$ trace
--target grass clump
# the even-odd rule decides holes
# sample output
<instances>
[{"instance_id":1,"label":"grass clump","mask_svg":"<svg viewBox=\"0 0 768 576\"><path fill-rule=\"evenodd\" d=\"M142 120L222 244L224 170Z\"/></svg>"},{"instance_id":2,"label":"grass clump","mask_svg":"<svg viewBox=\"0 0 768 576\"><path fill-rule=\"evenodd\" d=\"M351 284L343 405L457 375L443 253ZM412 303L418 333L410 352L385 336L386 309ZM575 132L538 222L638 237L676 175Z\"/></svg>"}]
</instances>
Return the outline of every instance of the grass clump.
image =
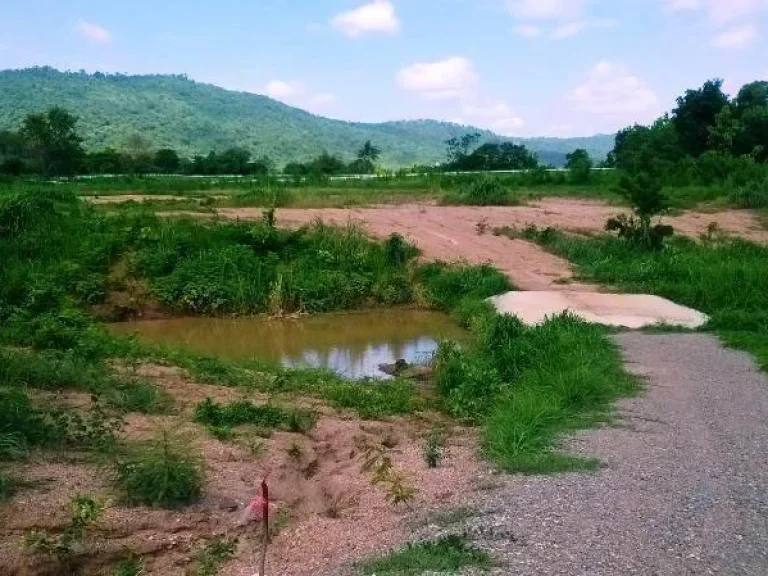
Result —
<instances>
[{"instance_id":1,"label":"grass clump","mask_svg":"<svg viewBox=\"0 0 768 576\"><path fill-rule=\"evenodd\" d=\"M759 209L768 208L768 178L761 180L754 180L734 190L728 197L728 202L740 208L753 209Z\"/></svg>"},{"instance_id":2,"label":"grass clump","mask_svg":"<svg viewBox=\"0 0 768 576\"><path fill-rule=\"evenodd\" d=\"M508 189L496 178L484 177L482 178L476 178L457 190L446 194L442 200L443 204L454 205L499 206L509 205L511 201L510 195Z\"/></svg>"},{"instance_id":3,"label":"grass clump","mask_svg":"<svg viewBox=\"0 0 768 576\"><path fill-rule=\"evenodd\" d=\"M468 544L462 536L450 535L435 541L408 545L383 557L363 563L360 567L360 573L364 575L385 575L418 576L425 573L436 573L457 574L465 568L488 569L491 565L491 559L489 554Z\"/></svg>"},{"instance_id":4,"label":"grass clump","mask_svg":"<svg viewBox=\"0 0 768 576\"><path fill-rule=\"evenodd\" d=\"M613 400L634 392L637 383L623 371L618 353L607 337L605 330L568 315L552 318L538 327L526 327L515 317L490 313L475 325L475 340L464 349L450 343L442 345L437 358L436 384L446 409L454 415L482 424L484 452L503 470L531 474L595 467L596 462L563 455L555 450L559 438L565 433L591 426L608 418Z\"/></svg>"},{"instance_id":5,"label":"grass clump","mask_svg":"<svg viewBox=\"0 0 768 576\"><path fill-rule=\"evenodd\" d=\"M238 543L237 539L223 538L215 538L207 543L195 553L195 565L193 573L196 576L214 576L218 574L220 567L230 560L235 557Z\"/></svg>"},{"instance_id":6,"label":"grass clump","mask_svg":"<svg viewBox=\"0 0 768 576\"><path fill-rule=\"evenodd\" d=\"M9 499L15 492L15 487L13 479L6 473L0 469L0 502Z\"/></svg>"},{"instance_id":7,"label":"grass clump","mask_svg":"<svg viewBox=\"0 0 768 576\"><path fill-rule=\"evenodd\" d=\"M209 397L195 407L195 420L220 434L224 431L243 424L252 424L266 430L280 429L292 432L305 433L313 427L316 420L316 414L312 411L281 407L270 404L256 405L248 401L239 401L224 405L213 402Z\"/></svg>"},{"instance_id":8,"label":"grass clump","mask_svg":"<svg viewBox=\"0 0 768 576\"><path fill-rule=\"evenodd\" d=\"M117 471L118 484L124 492L126 501L132 505L144 505L171 509L190 504L198 500L203 495L204 475L200 459L184 453L179 447L172 445L166 432L160 441L137 449L127 458L118 464Z\"/></svg>"},{"instance_id":9,"label":"grass clump","mask_svg":"<svg viewBox=\"0 0 768 576\"><path fill-rule=\"evenodd\" d=\"M111 573L112 576L142 576L146 573L143 559L138 556L129 556L119 561L114 567Z\"/></svg>"}]
</instances>

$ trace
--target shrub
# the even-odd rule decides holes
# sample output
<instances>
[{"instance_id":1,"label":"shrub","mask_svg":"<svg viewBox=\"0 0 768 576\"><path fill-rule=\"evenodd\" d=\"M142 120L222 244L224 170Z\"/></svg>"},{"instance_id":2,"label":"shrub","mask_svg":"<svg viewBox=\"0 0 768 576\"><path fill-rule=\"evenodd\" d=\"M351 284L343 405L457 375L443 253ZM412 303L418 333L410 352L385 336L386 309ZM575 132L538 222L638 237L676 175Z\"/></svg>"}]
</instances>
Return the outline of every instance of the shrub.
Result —
<instances>
[{"instance_id":1,"label":"shrub","mask_svg":"<svg viewBox=\"0 0 768 576\"><path fill-rule=\"evenodd\" d=\"M457 204L483 206L505 205L509 204L509 197L508 190L500 183L498 179L489 177L483 177L472 181L469 185L460 190L458 194L449 195L444 199L447 204Z\"/></svg>"},{"instance_id":2,"label":"shrub","mask_svg":"<svg viewBox=\"0 0 768 576\"><path fill-rule=\"evenodd\" d=\"M203 495L204 474L199 458L182 453L180 448L171 445L167 433L164 433L161 441L138 449L126 460L119 463L117 471L118 483L125 493L126 501L133 505L142 504L155 507L174 508L192 503Z\"/></svg>"},{"instance_id":3,"label":"shrub","mask_svg":"<svg viewBox=\"0 0 768 576\"><path fill-rule=\"evenodd\" d=\"M632 176L626 175L622 177L617 191L629 201L634 211L634 216L620 215L608 220L606 224L606 230L618 232L620 237L638 246L649 249L658 250L663 247L664 240L673 235L673 227L659 224L651 225L651 218L665 211L669 206L667 197L662 193L662 186L656 178L645 172Z\"/></svg>"},{"instance_id":4,"label":"shrub","mask_svg":"<svg viewBox=\"0 0 768 576\"><path fill-rule=\"evenodd\" d=\"M732 192L728 197L728 201L740 208L753 209L768 208L768 178L752 181Z\"/></svg>"}]
</instances>

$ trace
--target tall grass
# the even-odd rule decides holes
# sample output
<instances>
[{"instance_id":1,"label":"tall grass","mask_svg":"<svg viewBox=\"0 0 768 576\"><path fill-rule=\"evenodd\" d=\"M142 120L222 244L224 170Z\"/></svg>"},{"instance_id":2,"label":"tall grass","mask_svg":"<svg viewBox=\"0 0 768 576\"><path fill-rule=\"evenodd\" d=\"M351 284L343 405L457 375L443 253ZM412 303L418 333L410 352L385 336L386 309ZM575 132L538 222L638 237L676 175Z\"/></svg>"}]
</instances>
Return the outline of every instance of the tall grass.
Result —
<instances>
[{"instance_id":1,"label":"tall grass","mask_svg":"<svg viewBox=\"0 0 768 576\"><path fill-rule=\"evenodd\" d=\"M541 240L547 248L575 263L581 275L599 283L631 292L652 293L700 310L712 316L708 326L719 334L728 342L753 352L764 368L768 368L768 254L768 248L741 240L716 238L697 242L683 238L676 238L664 250L653 252L633 248L613 237L586 238L572 237L561 234L550 234Z\"/></svg>"}]
</instances>

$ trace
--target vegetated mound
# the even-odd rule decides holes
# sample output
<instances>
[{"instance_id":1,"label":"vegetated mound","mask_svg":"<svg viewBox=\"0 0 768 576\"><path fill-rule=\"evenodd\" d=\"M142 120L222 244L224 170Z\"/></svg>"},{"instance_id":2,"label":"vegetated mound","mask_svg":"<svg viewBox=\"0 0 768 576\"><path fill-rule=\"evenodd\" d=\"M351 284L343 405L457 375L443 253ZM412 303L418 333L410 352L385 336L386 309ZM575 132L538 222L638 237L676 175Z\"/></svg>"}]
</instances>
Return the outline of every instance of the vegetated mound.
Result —
<instances>
[{"instance_id":1,"label":"vegetated mound","mask_svg":"<svg viewBox=\"0 0 768 576\"><path fill-rule=\"evenodd\" d=\"M211 150L242 146L258 156L267 155L280 165L290 161L305 161L325 150L349 160L365 141L371 140L382 149L382 162L389 166L409 165L417 163L431 164L445 159L444 140L476 129L451 123L428 120L388 122L379 124L354 123L320 117L261 95L226 90L212 85L195 82L182 75L131 76L61 72L49 67L0 72L0 129L17 128L23 117L30 112L40 112L57 104L80 116L79 128L89 149L124 148L130 136L138 132L150 140L154 148L171 147L185 155L204 154ZM602 135L588 138L570 139L538 138L529 140L515 139L537 153L544 164L564 165L566 154L576 148L585 148L596 158L603 158L613 146L613 136ZM481 131L484 140L503 139L490 131Z\"/></svg>"}]
</instances>

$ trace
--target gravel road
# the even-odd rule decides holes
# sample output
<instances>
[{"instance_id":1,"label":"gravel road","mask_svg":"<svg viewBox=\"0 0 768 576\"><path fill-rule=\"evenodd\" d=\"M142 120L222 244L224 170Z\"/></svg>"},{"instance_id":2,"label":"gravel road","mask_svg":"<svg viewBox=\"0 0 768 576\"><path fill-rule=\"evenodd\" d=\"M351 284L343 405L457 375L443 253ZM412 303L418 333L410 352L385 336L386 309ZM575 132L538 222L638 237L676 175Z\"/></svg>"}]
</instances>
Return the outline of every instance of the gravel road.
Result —
<instances>
[{"instance_id":1,"label":"gravel road","mask_svg":"<svg viewBox=\"0 0 768 576\"><path fill-rule=\"evenodd\" d=\"M546 478L498 477L498 485L477 497L485 513L469 522L469 530L479 545L494 551L504 565L494 573L522 575L768 575L768 382L746 354L724 349L714 337L697 334L662 335L627 333L616 337L631 371L647 379L648 388L642 396L619 403L620 425L585 433L568 442L569 450L597 456L606 466L594 475L577 474Z\"/></svg>"}]
</instances>

